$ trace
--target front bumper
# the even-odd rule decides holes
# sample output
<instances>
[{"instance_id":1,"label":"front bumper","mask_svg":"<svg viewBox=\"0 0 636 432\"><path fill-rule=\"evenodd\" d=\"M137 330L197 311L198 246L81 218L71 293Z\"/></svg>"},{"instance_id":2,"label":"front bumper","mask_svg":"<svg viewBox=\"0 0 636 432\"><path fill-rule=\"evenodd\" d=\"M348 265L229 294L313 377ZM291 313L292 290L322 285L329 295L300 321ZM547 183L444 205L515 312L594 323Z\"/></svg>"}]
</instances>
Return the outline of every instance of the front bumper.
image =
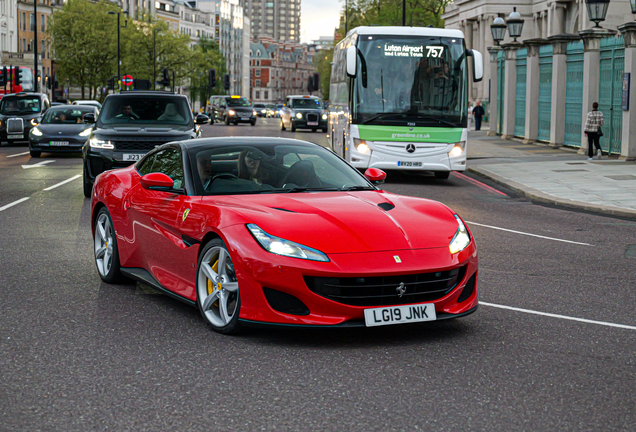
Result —
<instances>
[{"instance_id":1,"label":"front bumper","mask_svg":"<svg viewBox=\"0 0 636 432\"><path fill-rule=\"evenodd\" d=\"M43 136L36 139L31 135L29 138L29 148L31 150L55 153L72 153L81 152L86 140L81 141L74 138L65 137L52 139L49 137ZM61 146L52 144L50 142L67 142L70 144Z\"/></svg>"},{"instance_id":2,"label":"front bumper","mask_svg":"<svg viewBox=\"0 0 636 432\"><path fill-rule=\"evenodd\" d=\"M428 154L412 155L403 150L403 155L393 151L388 152L383 149L375 147L374 144L367 141L369 151L365 153L359 152L353 144L349 142L351 164L355 167L360 169L375 168L387 170L430 171L436 172L461 171L466 171L466 150L460 156L454 157L449 155L450 150L453 148L453 144L449 144L438 150ZM400 147L399 151L402 151L402 146L407 144L395 142L396 146Z\"/></svg>"},{"instance_id":3,"label":"front bumper","mask_svg":"<svg viewBox=\"0 0 636 432\"><path fill-rule=\"evenodd\" d=\"M95 178L100 174L111 169L128 167L137 161L123 161L123 154L138 154L141 156L148 152L123 151L119 151L111 149L100 149L100 151L96 151L90 148L86 150L87 145L82 149L87 173L87 180L94 184Z\"/></svg>"},{"instance_id":4,"label":"front bumper","mask_svg":"<svg viewBox=\"0 0 636 432\"><path fill-rule=\"evenodd\" d=\"M231 117L228 113L228 118L230 122L245 123L251 123L256 121L257 117L251 114L248 116L244 116L239 113Z\"/></svg>"},{"instance_id":5,"label":"front bumper","mask_svg":"<svg viewBox=\"0 0 636 432\"><path fill-rule=\"evenodd\" d=\"M241 292L241 306L240 319L247 323L311 326L349 326L364 325L364 310L378 306L353 306L334 301L311 290L305 281L305 277L370 277L404 275L444 271L465 267L463 277L452 290L439 299L424 302L434 304L439 319L457 317L472 312L478 306L478 258L474 242L461 252L452 256L447 248L339 254L329 254L330 262L322 263L280 256L264 251L252 238L246 238L245 225L236 225L223 229L228 239L243 239L242 242L225 241L231 250L242 252L232 254ZM264 293L264 287L294 296L304 304L310 312L305 315L297 315L274 310ZM472 277L474 282L472 294L460 302L457 301ZM393 255L399 255L402 262L396 265Z\"/></svg>"},{"instance_id":6,"label":"front bumper","mask_svg":"<svg viewBox=\"0 0 636 432\"><path fill-rule=\"evenodd\" d=\"M308 122L303 116L303 119L299 119L295 117L292 117L291 120L294 126L300 129L306 128L311 129L327 129L328 125L328 120L320 118L317 125L315 124L309 125L309 123L317 123L315 122Z\"/></svg>"},{"instance_id":7,"label":"front bumper","mask_svg":"<svg viewBox=\"0 0 636 432\"><path fill-rule=\"evenodd\" d=\"M33 127L30 123L30 121L25 121L24 130L22 133L17 133L19 132L8 134L6 128L6 127L3 123L3 127L0 131L0 142L8 142L9 140L9 136L21 136L21 138L10 138L11 142L29 142L29 138L30 132Z\"/></svg>"}]
</instances>

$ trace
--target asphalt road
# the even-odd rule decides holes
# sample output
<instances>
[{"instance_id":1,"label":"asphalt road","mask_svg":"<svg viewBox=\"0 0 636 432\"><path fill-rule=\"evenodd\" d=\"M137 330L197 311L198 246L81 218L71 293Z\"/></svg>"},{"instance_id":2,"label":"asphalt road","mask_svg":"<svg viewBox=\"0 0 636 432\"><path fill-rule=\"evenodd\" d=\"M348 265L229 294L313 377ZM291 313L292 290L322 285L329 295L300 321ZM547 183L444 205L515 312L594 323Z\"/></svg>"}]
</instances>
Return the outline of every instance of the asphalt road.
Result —
<instances>
[{"instance_id":1,"label":"asphalt road","mask_svg":"<svg viewBox=\"0 0 636 432\"><path fill-rule=\"evenodd\" d=\"M0 431L171 430L298 430L355 431L416 430L443 431L472 430L528 431L636 430L636 319L635 260L627 250L636 240L636 222L534 205L506 190L467 176L453 175L446 182L429 176L389 173L385 190L443 201L468 221L477 242L480 256L480 310L462 319L415 325L364 329L310 330L253 329L238 337L221 336L208 329L196 310L142 285L106 285L100 281L93 259L88 199L83 197L79 178L47 191L52 186L81 174L81 156L8 157L27 151L26 147L0 147ZM279 132L276 119L261 120L257 126L205 126L205 136L256 135L296 137L326 144L326 134ZM33 168L22 167L49 160L55 161Z\"/></svg>"}]
</instances>

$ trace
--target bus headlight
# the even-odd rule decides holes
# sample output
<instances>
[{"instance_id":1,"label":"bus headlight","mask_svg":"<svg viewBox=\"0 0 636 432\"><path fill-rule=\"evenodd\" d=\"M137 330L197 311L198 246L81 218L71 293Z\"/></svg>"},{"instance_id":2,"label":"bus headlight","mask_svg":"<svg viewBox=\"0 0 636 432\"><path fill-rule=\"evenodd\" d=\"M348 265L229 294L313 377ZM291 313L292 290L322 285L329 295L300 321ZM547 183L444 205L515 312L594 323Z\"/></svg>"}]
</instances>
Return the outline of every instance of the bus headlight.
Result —
<instances>
[{"instance_id":1,"label":"bus headlight","mask_svg":"<svg viewBox=\"0 0 636 432\"><path fill-rule=\"evenodd\" d=\"M454 147L453 147L449 153L450 157L457 157L462 155L465 149L466 144L467 143L463 141L461 142L457 142Z\"/></svg>"},{"instance_id":2,"label":"bus headlight","mask_svg":"<svg viewBox=\"0 0 636 432\"><path fill-rule=\"evenodd\" d=\"M358 138L353 138L354 147L355 147L357 151L363 154L364 154L368 153L370 149L369 148L365 140L362 140Z\"/></svg>"},{"instance_id":3,"label":"bus headlight","mask_svg":"<svg viewBox=\"0 0 636 432\"><path fill-rule=\"evenodd\" d=\"M296 113L296 118L298 119L302 119L302 113Z\"/></svg>"}]
</instances>

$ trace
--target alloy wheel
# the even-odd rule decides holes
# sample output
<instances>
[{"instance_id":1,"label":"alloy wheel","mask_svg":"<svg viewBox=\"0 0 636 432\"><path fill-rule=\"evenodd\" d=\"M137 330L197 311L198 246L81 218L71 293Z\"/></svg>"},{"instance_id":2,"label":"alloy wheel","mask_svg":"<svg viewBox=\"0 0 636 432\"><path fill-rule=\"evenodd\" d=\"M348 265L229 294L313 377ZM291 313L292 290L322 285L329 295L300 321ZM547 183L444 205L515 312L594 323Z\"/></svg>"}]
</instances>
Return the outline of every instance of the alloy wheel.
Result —
<instances>
[{"instance_id":1,"label":"alloy wheel","mask_svg":"<svg viewBox=\"0 0 636 432\"><path fill-rule=\"evenodd\" d=\"M114 243L113 238L113 230L110 219L106 213L102 213L98 217L95 228L94 244L95 258L98 270L101 276L107 277L111 269L113 258L113 247Z\"/></svg>"},{"instance_id":2,"label":"alloy wheel","mask_svg":"<svg viewBox=\"0 0 636 432\"><path fill-rule=\"evenodd\" d=\"M202 313L215 328L227 327L238 312L239 300L239 288L233 264L227 250L221 246L214 246L205 252L200 264L197 279L197 296Z\"/></svg>"}]
</instances>

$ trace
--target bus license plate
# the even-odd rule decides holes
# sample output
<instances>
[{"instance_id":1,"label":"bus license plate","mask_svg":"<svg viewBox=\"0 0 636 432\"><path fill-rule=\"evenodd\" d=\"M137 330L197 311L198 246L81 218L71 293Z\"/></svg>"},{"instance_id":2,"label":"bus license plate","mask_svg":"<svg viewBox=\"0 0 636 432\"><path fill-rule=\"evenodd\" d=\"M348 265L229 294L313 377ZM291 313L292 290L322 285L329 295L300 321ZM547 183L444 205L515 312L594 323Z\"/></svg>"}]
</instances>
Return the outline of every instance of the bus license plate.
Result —
<instances>
[{"instance_id":1,"label":"bus license plate","mask_svg":"<svg viewBox=\"0 0 636 432\"><path fill-rule=\"evenodd\" d=\"M428 304L418 304L402 306L376 308L364 310L365 320L366 327L419 322L436 320L435 305L428 302Z\"/></svg>"},{"instance_id":2,"label":"bus license plate","mask_svg":"<svg viewBox=\"0 0 636 432\"><path fill-rule=\"evenodd\" d=\"M16 134L17 135L7 135L7 139L23 139L24 137L24 135L20 135Z\"/></svg>"},{"instance_id":3,"label":"bus license plate","mask_svg":"<svg viewBox=\"0 0 636 432\"><path fill-rule=\"evenodd\" d=\"M422 162L404 161L398 161L397 165L399 166L408 167L420 167L422 166Z\"/></svg>"},{"instance_id":4,"label":"bus license plate","mask_svg":"<svg viewBox=\"0 0 636 432\"><path fill-rule=\"evenodd\" d=\"M126 161L138 161L146 154L124 154L123 156L123 160Z\"/></svg>"}]
</instances>

